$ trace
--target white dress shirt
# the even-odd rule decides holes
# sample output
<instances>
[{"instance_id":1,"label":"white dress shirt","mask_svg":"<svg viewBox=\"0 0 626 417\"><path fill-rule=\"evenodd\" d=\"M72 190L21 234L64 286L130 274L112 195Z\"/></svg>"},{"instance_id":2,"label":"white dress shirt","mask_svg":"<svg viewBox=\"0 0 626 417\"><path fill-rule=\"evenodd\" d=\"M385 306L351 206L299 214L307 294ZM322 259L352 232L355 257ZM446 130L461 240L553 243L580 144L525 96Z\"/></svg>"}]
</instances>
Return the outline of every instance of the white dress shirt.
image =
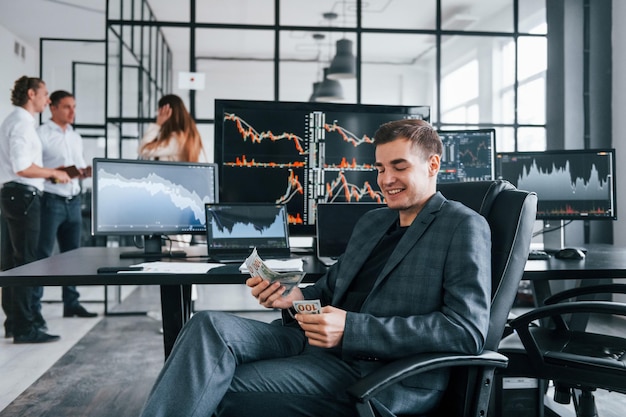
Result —
<instances>
[{"instance_id":1,"label":"white dress shirt","mask_svg":"<svg viewBox=\"0 0 626 417\"><path fill-rule=\"evenodd\" d=\"M21 107L17 106L5 119L0 127L0 184L12 181L36 187L36 188L43 191L45 178L28 178L18 175L17 172L27 169L33 164L42 166L42 146L39 137L35 128L35 118L28 111Z\"/></svg>"},{"instance_id":2,"label":"white dress shirt","mask_svg":"<svg viewBox=\"0 0 626 417\"><path fill-rule=\"evenodd\" d=\"M63 132L61 127L51 120L48 120L37 128L37 131L41 140L43 166L49 168L56 168L62 166L68 167L74 165L80 169L86 168L87 164L84 160L82 138L69 124ZM77 196L80 192L80 186L78 178L74 178L69 183L54 183L50 181L46 181L44 185L44 191L66 197Z\"/></svg>"}]
</instances>

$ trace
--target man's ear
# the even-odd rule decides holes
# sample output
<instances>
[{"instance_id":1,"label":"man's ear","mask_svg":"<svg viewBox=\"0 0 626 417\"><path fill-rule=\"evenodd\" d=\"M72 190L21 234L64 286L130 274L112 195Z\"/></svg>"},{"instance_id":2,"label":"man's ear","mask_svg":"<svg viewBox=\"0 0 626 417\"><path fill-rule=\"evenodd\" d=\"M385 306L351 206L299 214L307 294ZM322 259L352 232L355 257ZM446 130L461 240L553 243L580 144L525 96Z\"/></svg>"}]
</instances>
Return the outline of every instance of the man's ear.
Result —
<instances>
[{"instance_id":1,"label":"man's ear","mask_svg":"<svg viewBox=\"0 0 626 417\"><path fill-rule=\"evenodd\" d=\"M434 154L429 157L429 174L432 176L437 176L438 173L440 169L440 157L441 156Z\"/></svg>"}]
</instances>

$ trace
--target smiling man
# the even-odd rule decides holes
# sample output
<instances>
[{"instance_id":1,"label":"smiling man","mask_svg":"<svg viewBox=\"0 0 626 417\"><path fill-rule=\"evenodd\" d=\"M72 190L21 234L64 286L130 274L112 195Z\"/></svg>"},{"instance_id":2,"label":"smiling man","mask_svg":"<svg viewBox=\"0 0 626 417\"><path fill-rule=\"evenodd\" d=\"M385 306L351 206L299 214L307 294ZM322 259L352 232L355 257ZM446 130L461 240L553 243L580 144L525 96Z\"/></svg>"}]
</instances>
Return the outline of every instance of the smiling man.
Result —
<instances>
[{"instance_id":1,"label":"smiling man","mask_svg":"<svg viewBox=\"0 0 626 417\"><path fill-rule=\"evenodd\" d=\"M390 361L423 352L452 351L474 353L481 352L488 326L490 299L490 229L485 219L461 204L447 200L435 190L443 144L429 123L419 120L401 120L382 125L375 135L378 182L389 207L368 212L358 222L344 254L317 283L283 295L285 288L277 282L272 284L258 277L248 278L247 284L262 306L283 309L283 324L267 324L220 312L198 312L185 326L146 403L143 416L249 416L355 416L356 412L345 391L348 386ZM377 396L379 413L383 416L388 409L397 414L423 414L438 404L449 374L437 371L405 381L382 392ZM295 300L321 300L321 314L292 314L291 307Z\"/></svg>"}]
</instances>

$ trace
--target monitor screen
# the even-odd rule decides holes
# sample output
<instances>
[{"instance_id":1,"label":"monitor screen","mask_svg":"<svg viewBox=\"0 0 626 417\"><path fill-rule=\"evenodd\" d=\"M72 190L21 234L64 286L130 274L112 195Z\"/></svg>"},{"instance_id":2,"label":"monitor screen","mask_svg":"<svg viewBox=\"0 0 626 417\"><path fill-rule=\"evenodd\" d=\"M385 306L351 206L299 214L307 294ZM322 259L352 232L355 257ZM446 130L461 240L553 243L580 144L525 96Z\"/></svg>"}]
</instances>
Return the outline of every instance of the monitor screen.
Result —
<instances>
[{"instance_id":1,"label":"monitor screen","mask_svg":"<svg viewBox=\"0 0 626 417\"><path fill-rule=\"evenodd\" d=\"M443 143L443 151L441 161L441 167L438 176L438 183L460 182L493 180L495 173L495 129L479 129L475 130L455 130L437 131Z\"/></svg>"},{"instance_id":2,"label":"monitor screen","mask_svg":"<svg viewBox=\"0 0 626 417\"><path fill-rule=\"evenodd\" d=\"M216 203L218 198L217 190L218 178L217 165L212 163L194 163L94 158L93 163L92 221L92 235L132 235L159 236L159 252L160 250L160 235L177 234L206 234L205 203Z\"/></svg>"},{"instance_id":3,"label":"monitor screen","mask_svg":"<svg viewBox=\"0 0 626 417\"><path fill-rule=\"evenodd\" d=\"M368 211L386 206L385 204L371 203L354 204L338 203L320 203L317 207L317 222L316 226L317 230L317 255L319 259L326 264L331 263L344 253L355 226L359 219Z\"/></svg>"},{"instance_id":4,"label":"monitor screen","mask_svg":"<svg viewBox=\"0 0 626 417\"><path fill-rule=\"evenodd\" d=\"M265 249L270 248L289 248L286 210L284 205L280 205L257 203L224 203L220 204L206 204L206 217L209 224L207 232L207 240L210 255L212 249L245 249L246 256L253 247Z\"/></svg>"},{"instance_id":5,"label":"monitor screen","mask_svg":"<svg viewBox=\"0 0 626 417\"><path fill-rule=\"evenodd\" d=\"M317 103L215 100L215 162L220 165L220 202L268 202L287 205L291 236L315 236L315 208L318 202L382 202L382 194L377 188L373 136L380 125L389 121L410 118L429 120L429 106L396 106Z\"/></svg>"},{"instance_id":6,"label":"monitor screen","mask_svg":"<svg viewBox=\"0 0 626 417\"><path fill-rule=\"evenodd\" d=\"M568 219L576 220L609 219L616 219L615 194L615 153L613 149L590 149L586 150L569 150L530 152L498 153L497 158L497 174L499 178L507 180L520 189L536 192L538 197L537 219L549 220Z\"/></svg>"}]
</instances>

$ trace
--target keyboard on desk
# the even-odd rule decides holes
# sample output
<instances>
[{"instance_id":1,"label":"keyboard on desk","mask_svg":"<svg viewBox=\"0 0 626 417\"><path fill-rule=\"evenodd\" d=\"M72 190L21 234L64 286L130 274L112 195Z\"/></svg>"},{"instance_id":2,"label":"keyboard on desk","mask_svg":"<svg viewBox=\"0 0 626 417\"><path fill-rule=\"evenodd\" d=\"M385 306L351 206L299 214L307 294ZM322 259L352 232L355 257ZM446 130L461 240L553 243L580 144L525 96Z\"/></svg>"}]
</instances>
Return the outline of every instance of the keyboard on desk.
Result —
<instances>
[{"instance_id":1,"label":"keyboard on desk","mask_svg":"<svg viewBox=\"0 0 626 417\"><path fill-rule=\"evenodd\" d=\"M531 250L528 255L528 260L548 260L551 256L546 252L542 250Z\"/></svg>"}]
</instances>

